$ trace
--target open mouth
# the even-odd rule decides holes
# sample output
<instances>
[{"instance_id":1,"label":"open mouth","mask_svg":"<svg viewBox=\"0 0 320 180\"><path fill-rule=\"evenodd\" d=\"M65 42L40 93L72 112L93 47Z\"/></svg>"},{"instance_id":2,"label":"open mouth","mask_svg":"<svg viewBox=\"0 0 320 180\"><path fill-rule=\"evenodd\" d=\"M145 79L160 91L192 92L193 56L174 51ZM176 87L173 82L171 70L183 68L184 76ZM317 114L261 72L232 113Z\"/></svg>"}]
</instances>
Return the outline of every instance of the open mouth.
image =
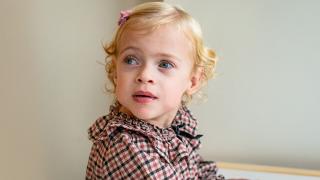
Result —
<instances>
[{"instance_id":1,"label":"open mouth","mask_svg":"<svg viewBox=\"0 0 320 180\"><path fill-rule=\"evenodd\" d=\"M158 99L158 97L157 97L151 93L149 92L141 91L137 91L139 92L135 92L132 96L134 100L140 103L147 103L152 101L153 100Z\"/></svg>"},{"instance_id":2,"label":"open mouth","mask_svg":"<svg viewBox=\"0 0 320 180\"><path fill-rule=\"evenodd\" d=\"M133 95L133 97L138 98L150 98L155 99L157 98L153 96L143 95Z\"/></svg>"}]
</instances>

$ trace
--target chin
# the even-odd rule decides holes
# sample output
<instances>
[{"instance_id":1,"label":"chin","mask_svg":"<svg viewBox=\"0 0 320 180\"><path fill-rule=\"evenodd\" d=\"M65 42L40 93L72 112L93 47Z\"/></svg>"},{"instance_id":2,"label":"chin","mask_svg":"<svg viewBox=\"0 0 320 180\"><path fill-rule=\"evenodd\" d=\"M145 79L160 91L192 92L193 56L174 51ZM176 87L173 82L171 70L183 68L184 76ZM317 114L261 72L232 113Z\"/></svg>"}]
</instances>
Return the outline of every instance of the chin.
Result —
<instances>
[{"instance_id":1,"label":"chin","mask_svg":"<svg viewBox=\"0 0 320 180\"><path fill-rule=\"evenodd\" d=\"M146 120L149 119L153 119L155 117L155 113L153 109L152 108L136 107L138 106L131 108L130 111L134 116L140 119Z\"/></svg>"}]
</instances>

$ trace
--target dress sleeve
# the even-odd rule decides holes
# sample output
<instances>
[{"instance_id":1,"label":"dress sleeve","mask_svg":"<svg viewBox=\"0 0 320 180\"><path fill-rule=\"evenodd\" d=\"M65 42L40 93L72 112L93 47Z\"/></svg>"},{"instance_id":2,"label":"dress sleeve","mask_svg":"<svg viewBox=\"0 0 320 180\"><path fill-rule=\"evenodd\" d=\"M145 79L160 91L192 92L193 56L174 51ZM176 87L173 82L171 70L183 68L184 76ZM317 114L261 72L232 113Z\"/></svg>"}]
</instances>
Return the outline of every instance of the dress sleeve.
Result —
<instances>
[{"instance_id":1,"label":"dress sleeve","mask_svg":"<svg viewBox=\"0 0 320 180\"><path fill-rule=\"evenodd\" d=\"M199 179L214 180L225 180L224 176L222 175L217 175L218 168L217 167L215 162L209 161L204 161L200 155L199 154L197 155L199 160L198 167L200 172L200 176Z\"/></svg>"},{"instance_id":2,"label":"dress sleeve","mask_svg":"<svg viewBox=\"0 0 320 180\"><path fill-rule=\"evenodd\" d=\"M131 142L129 135L123 134L115 138L107 145L104 141L97 141L93 144L89 158L86 174L86 180L107 179L164 179L171 179L175 177L176 173L172 167L168 164L159 160L160 159L156 157L152 157L144 152L138 148L136 144Z\"/></svg>"}]
</instances>

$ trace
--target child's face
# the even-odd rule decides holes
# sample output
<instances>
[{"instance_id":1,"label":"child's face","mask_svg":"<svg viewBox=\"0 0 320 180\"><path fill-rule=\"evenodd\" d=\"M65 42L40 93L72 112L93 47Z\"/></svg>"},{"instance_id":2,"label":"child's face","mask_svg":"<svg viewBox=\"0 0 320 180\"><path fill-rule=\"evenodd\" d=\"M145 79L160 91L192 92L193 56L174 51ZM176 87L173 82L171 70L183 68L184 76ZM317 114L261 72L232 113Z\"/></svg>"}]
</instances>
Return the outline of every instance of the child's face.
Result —
<instances>
[{"instance_id":1,"label":"child's face","mask_svg":"<svg viewBox=\"0 0 320 180\"><path fill-rule=\"evenodd\" d=\"M120 41L118 55L116 59L116 75L115 79L116 87L116 97L122 106L121 110L131 114L152 124L162 127L170 125L181 103L184 92L191 94L198 89L199 76L192 71L194 62L192 56L193 51L190 40L180 31L176 28L171 26L163 26L151 33L146 34L136 31L126 31L123 35Z\"/></svg>"}]
</instances>

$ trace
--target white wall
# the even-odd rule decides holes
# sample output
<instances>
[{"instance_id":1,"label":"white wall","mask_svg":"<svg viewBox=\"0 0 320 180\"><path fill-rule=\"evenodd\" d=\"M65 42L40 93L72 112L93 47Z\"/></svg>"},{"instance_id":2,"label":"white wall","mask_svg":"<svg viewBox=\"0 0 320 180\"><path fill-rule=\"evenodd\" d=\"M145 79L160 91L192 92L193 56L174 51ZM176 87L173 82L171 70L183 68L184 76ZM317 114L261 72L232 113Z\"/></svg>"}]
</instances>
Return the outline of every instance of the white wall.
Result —
<instances>
[{"instance_id":1,"label":"white wall","mask_svg":"<svg viewBox=\"0 0 320 180\"><path fill-rule=\"evenodd\" d=\"M220 61L217 67L218 75L215 80L210 82L208 88L208 102L193 107L194 111L200 122L200 130L204 133L202 154L209 159L226 161L265 164L306 168L320 169L320 114L320 73L319 69L320 65L320 22L320 1L314 0L280 0L237 0L231 1L213 0L190 1L186 0L169 0L165 2L179 4L191 13L202 25L206 43L217 51Z\"/></svg>"},{"instance_id":2,"label":"white wall","mask_svg":"<svg viewBox=\"0 0 320 180\"><path fill-rule=\"evenodd\" d=\"M106 114L108 101L103 92L104 82L104 67L96 62L104 62L104 55L101 42L111 38L111 34L114 30L120 9L125 9L141 2L137 0L133 1L127 0L115 1L93 0L34 0L22 1L0 0L0 7L0 99L0 140L1 144L0 153L0 179L14 180L18 179L31 180L39 180L48 179L57 180L84 179L87 161L91 144L87 138L87 129L99 115Z\"/></svg>"}]
</instances>

